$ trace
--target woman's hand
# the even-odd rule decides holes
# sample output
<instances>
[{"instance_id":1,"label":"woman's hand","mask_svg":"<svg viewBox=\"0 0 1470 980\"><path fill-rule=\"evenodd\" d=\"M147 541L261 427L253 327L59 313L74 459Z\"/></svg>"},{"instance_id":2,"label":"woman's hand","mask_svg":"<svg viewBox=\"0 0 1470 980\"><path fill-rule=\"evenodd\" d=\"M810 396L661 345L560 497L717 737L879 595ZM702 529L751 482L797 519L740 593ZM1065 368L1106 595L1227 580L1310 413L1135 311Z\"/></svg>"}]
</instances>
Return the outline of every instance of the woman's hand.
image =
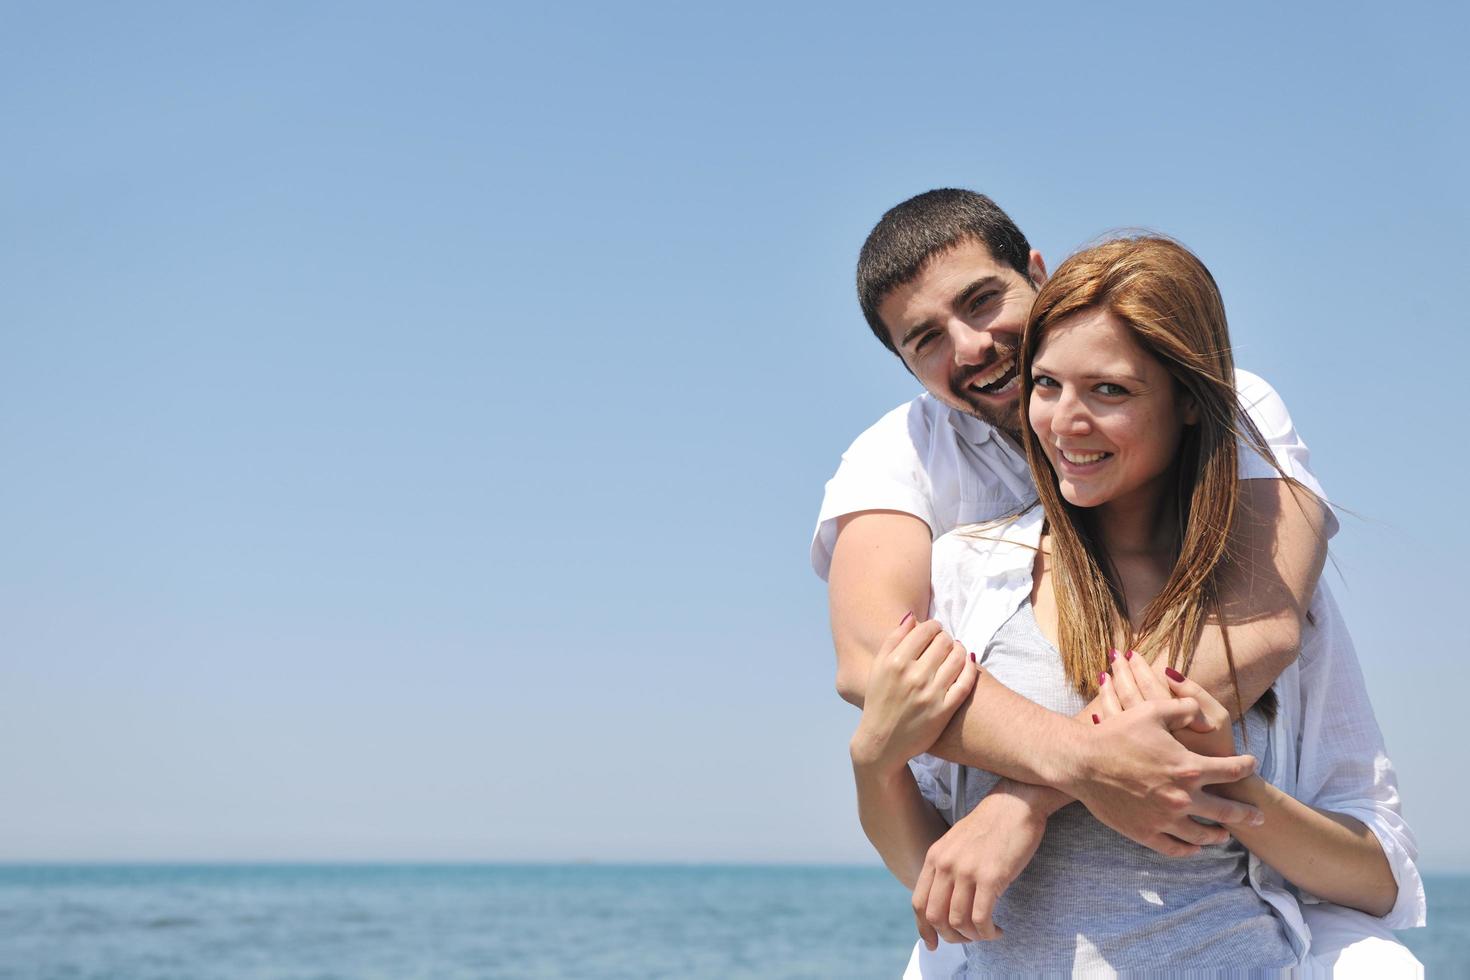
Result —
<instances>
[{"instance_id":1,"label":"woman's hand","mask_svg":"<svg viewBox=\"0 0 1470 980\"><path fill-rule=\"evenodd\" d=\"M943 632L935 620L917 624L910 615L886 639L871 666L862 718L849 746L855 767L883 774L903 767L909 758L930 749L960 704L969 696L979 671L963 646Z\"/></svg>"},{"instance_id":2,"label":"woman's hand","mask_svg":"<svg viewBox=\"0 0 1470 980\"><path fill-rule=\"evenodd\" d=\"M1131 652L1121 653L1114 651L1110 656L1110 671L1101 685L1098 703L1100 717L1109 717L1145 702L1185 698L1194 699L1201 714L1192 724L1173 732L1177 740L1193 753L1213 757L1226 757L1236 755L1230 712L1207 690L1163 663L1152 667L1141 657Z\"/></svg>"}]
</instances>

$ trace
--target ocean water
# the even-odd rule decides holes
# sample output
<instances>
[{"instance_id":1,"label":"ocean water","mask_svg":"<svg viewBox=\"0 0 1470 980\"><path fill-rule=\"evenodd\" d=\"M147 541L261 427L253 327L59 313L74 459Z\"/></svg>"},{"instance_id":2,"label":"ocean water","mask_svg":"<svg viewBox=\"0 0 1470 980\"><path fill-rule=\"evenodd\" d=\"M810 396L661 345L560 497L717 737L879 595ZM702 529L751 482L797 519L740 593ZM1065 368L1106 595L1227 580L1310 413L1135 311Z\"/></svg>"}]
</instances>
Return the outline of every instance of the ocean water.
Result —
<instances>
[{"instance_id":1,"label":"ocean water","mask_svg":"<svg viewBox=\"0 0 1470 980\"><path fill-rule=\"evenodd\" d=\"M241 865L0 866L0 978L147 980L414 978L874 977L898 977L915 937L906 892L881 869L777 866ZM1433 977L1470 977L1470 876L1429 879L1431 927L1403 934Z\"/></svg>"}]
</instances>

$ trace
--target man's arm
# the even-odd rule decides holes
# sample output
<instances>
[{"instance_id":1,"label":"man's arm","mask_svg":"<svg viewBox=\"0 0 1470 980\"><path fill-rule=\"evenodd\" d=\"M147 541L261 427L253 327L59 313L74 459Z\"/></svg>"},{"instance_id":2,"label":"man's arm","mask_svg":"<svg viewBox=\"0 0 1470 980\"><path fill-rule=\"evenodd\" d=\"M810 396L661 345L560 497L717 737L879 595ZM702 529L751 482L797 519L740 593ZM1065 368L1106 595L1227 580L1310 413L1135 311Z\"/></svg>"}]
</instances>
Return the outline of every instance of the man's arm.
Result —
<instances>
[{"instance_id":1,"label":"man's arm","mask_svg":"<svg viewBox=\"0 0 1470 980\"><path fill-rule=\"evenodd\" d=\"M891 511L869 511L840 517L829 577L829 596L833 635L837 653L837 689L845 701L862 706L870 666L878 648L906 613L922 619L930 606L929 592L932 544L928 527L915 516ZM983 670L969 702L962 706L931 750L940 757L996 772L1024 782L1053 785L1037 759L1047 754L1038 748L1070 741L1075 737L1073 722L1014 693Z\"/></svg>"},{"instance_id":2,"label":"man's arm","mask_svg":"<svg viewBox=\"0 0 1470 980\"><path fill-rule=\"evenodd\" d=\"M1328 508L1314 496L1281 479L1248 479L1240 481L1240 509L1233 535L1231 560L1224 569L1221 613L1228 629L1242 703L1237 705L1225 651L1224 635L1219 623L1206 626L1187 674L1238 716L1256 702L1298 654L1306 613L1326 559Z\"/></svg>"},{"instance_id":3,"label":"man's arm","mask_svg":"<svg viewBox=\"0 0 1470 980\"><path fill-rule=\"evenodd\" d=\"M856 707L862 708L870 665L880 646L906 613L923 620L930 606L931 537L928 525L912 514L882 510L849 514L837 520L838 533L828 577L831 626L837 655L836 686L840 697Z\"/></svg>"},{"instance_id":4,"label":"man's arm","mask_svg":"<svg viewBox=\"0 0 1470 980\"><path fill-rule=\"evenodd\" d=\"M1254 810L1236 808L1203 790L1203 785L1240 779L1254 768L1251 758L1207 759L1186 751L1168 731L1189 721L1187 708L1112 721L1105 740L1090 728L1021 698L982 670L969 701L962 705L931 751L944 758L985 769L1019 781L1053 787L1081 800L1099 819L1130 838L1167 853L1191 853L1194 823L1189 814L1222 822L1251 819ZM870 663L882 641L907 611L921 614L928 606L931 543L927 526L912 515L870 510L841 517L829 577L832 619L838 659L838 688L847 700L861 704Z\"/></svg>"}]
</instances>

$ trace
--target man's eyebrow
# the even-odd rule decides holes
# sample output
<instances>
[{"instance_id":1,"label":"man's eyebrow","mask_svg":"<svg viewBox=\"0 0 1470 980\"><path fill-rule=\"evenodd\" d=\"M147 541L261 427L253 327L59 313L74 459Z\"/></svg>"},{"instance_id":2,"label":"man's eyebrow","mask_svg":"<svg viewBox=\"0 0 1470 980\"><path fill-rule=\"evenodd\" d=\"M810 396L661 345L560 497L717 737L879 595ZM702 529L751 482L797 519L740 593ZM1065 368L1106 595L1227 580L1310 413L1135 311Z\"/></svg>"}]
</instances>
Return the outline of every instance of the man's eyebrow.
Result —
<instances>
[{"instance_id":1,"label":"man's eyebrow","mask_svg":"<svg viewBox=\"0 0 1470 980\"><path fill-rule=\"evenodd\" d=\"M956 293L955 303L963 303L983 288L990 286L1002 284L1001 278L993 274L987 274L973 281L958 293Z\"/></svg>"},{"instance_id":2,"label":"man's eyebrow","mask_svg":"<svg viewBox=\"0 0 1470 980\"><path fill-rule=\"evenodd\" d=\"M934 327L933 320L925 320L907 331L899 342L899 347L905 347L915 338L926 331Z\"/></svg>"}]
</instances>

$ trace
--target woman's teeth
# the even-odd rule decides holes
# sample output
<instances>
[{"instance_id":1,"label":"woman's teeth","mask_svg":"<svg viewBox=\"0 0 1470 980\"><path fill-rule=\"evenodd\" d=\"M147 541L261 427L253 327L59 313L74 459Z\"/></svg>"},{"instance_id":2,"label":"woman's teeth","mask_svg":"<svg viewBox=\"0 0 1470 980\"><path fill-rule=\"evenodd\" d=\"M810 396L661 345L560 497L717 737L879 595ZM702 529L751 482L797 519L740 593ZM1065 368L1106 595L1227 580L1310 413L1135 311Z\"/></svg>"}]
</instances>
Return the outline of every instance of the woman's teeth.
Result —
<instances>
[{"instance_id":1,"label":"woman's teeth","mask_svg":"<svg viewBox=\"0 0 1470 980\"><path fill-rule=\"evenodd\" d=\"M1101 460L1111 454L1105 452L1087 453L1075 453L1062 450L1061 455L1070 463L1081 465L1095 462Z\"/></svg>"}]
</instances>

